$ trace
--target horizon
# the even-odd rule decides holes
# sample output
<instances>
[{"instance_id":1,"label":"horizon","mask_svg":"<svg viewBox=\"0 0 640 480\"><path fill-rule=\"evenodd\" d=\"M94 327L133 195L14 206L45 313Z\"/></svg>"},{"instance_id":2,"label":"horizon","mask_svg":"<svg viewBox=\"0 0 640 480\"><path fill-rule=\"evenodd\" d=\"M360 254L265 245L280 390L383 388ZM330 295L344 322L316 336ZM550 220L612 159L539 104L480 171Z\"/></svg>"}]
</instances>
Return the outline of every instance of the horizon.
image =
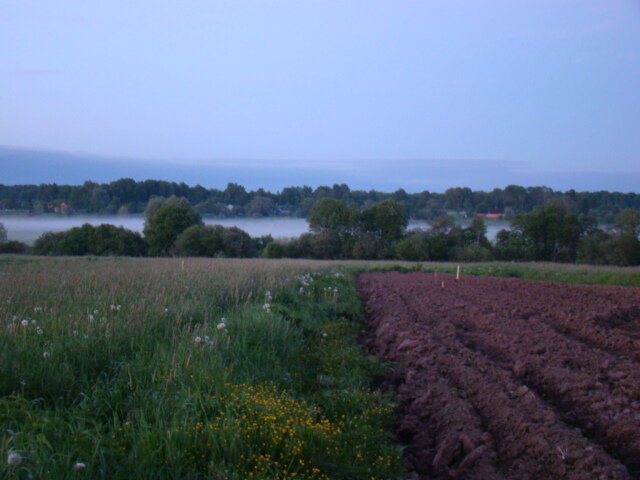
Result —
<instances>
[{"instance_id":1,"label":"horizon","mask_svg":"<svg viewBox=\"0 0 640 480\"><path fill-rule=\"evenodd\" d=\"M466 159L416 159L394 160L395 170L388 173L383 161L378 160L377 170L368 165L368 177L362 180L362 166L341 164L339 176L335 174L335 165L331 162L309 168L297 167L290 161L292 171L284 172L270 164L261 164L259 159L245 160L244 165L227 161L190 164L167 160L151 162L147 159L103 156L80 153L19 148L0 145L0 185L37 185L41 184L82 185L85 181L108 183L124 178L130 178L136 181L153 180L200 185L208 189L224 189L228 183L237 183L252 192L261 188L271 192L281 191L284 187L314 187L346 184L352 190L391 192L402 189L409 193L429 192L444 193L448 188L467 187L475 191L489 191L513 185L528 187L547 187L557 191L597 192L604 191L627 193L638 193L637 187L640 183L640 174L606 174L601 172L542 172L534 175L529 172L518 172L519 165L513 162L484 161L482 166ZM450 180L458 177L460 167L474 176L467 184ZM17 162L24 168L12 168ZM599 186L590 188L596 180Z\"/></svg>"}]
</instances>

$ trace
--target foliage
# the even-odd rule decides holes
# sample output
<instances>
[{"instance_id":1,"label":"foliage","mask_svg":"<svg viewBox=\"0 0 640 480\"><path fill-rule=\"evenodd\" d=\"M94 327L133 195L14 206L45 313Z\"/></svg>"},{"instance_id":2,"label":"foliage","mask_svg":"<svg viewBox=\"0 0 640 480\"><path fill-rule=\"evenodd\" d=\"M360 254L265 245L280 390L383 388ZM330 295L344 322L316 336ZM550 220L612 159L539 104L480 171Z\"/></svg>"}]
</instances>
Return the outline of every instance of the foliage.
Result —
<instances>
[{"instance_id":1,"label":"foliage","mask_svg":"<svg viewBox=\"0 0 640 480\"><path fill-rule=\"evenodd\" d=\"M8 238L7 237L7 232L5 227L3 223L0 222L0 244L7 242Z\"/></svg>"},{"instance_id":2,"label":"foliage","mask_svg":"<svg viewBox=\"0 0 640 480\"><path fill-rule=\"evenodd\" d=\"M195 211L186 198L173 196L166 199L155 199L153 204L150 204L145 212L146 217L144 231L145 240L149 247L149 254L153 256L161 256L171 254L174 243L180 234L193 225L202 225L202 220L199 214Z\"/></svg>"},{"instance_id":3,"label":"foliage","mask_svg":"<svg viewBox=\"0 0 640 480\"><path fill-rule=\"evenodd\" d=\"M13 240L11 241L7 241L3 243L0 243L0 253L11 254L24 254L29 252L29 248L28 245L19 241Z\"/></svg>"},{"instance_id":4,"label":"foliage","mask_svg":"<svg viewBox=\"0 0 640 480\"><path fill-rule=\"evenodd\" d=\"M582 237L595 227L595 219L571 212L564 202L550 202L542 206L537 207L529 214L516 216L512 223L512 228L521 234L525 244L526 259L541 261L555 261L572 262L576 260L579 243Z\"/></svg>"},{"instance_id":5,"label":"foliage","mask_svg":"<svg viewBox=\"0 0 640 480\"><path fill-rule=\"evenodd\" d=\"M595 217L599 223L613 223L615 216L625 209L640 209L640 194L601 191L595 192L555 191L547 187L525 187L513 185L488 191L474 191L466 187L449 188L443 193L424 191L410 194L401 189L395 192L351 190L347 185L320 186L315 189L305 186L292 186L275 193L259 189L250 192L240 185L230 182L225 189L209 188L156 180L135 181L126 177L109 183L86 182L82 185L0 185L0 210L21 210L33 213L51 212L68 213L115 213L121 211L141 213L151 198L176 196L187 198L200 214L210 214L222 217L250 215L274 215L285 214L306 217L314 205L324 198L342 201L346 205L364 209L385 200L393 200L399 203L407 217L419 219L432 219L451 211L473 216L476 213L501 212L510 216L530 212L536 207L555 199L567 203L578 213Z\"/></svg>"},{"instance_id":6,"label":"foliage","mask_svg":"<svg viewBox=\"0 0 640 480\"><path fill-rule=\"evenodd\" d=\"M123 228L107 224L96 226L85 224L80 227L75 227L67 231L55 233L46 233L37 239L33 247L33 252L38 255L74 255L129 256L142 256L146 254L146 244L139 234Z\"/></svg>"}]
</instances>

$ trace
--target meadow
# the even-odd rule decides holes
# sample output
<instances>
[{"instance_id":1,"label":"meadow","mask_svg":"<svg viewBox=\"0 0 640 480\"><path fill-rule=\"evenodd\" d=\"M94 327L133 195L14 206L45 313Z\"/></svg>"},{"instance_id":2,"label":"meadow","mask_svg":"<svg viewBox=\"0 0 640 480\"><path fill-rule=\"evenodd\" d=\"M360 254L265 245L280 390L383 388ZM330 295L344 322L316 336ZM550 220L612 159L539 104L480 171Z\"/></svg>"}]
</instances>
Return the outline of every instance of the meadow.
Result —
<instances>
[{"instance_id":1,"label":"meadow","mask_svg":"<svg viewBox=\"0 0 640 480\"><path fill-rule=\"evenodd\" d=\"M370 377L382 368L375 361L362 355L355 340L362 327L359 303L350 275L322 262L297 262L246 260L3 257L0 261L0 431L0 478L56 478L272 479L276 478L347 479L397 478L400 471L399 448L391 445L387 428L392 407L388 399L370 389Z\"/></svg>"},{"instance_id":2,"label":"meadow","mask_svg":"<svg viewBox=\"0 0 640 480\"><path fill-rule=\"evenodd\" d=\"M170 479L384 479L403 478L400 446L392 444L390 430L394 407L389 398L372 388L372 378L382 375L389 367L363 354L357 342L365 326L361 304L352 277L362 270L409 270L454 272L455 264L223 259L58 258L4 256L0 258L0 426L0 478L15 479L139 478ZM609 283L640 286L640 269L627 268L492 263L461 265L462 274L511 276L579 283Z\"/></svg>"}]
</instances>

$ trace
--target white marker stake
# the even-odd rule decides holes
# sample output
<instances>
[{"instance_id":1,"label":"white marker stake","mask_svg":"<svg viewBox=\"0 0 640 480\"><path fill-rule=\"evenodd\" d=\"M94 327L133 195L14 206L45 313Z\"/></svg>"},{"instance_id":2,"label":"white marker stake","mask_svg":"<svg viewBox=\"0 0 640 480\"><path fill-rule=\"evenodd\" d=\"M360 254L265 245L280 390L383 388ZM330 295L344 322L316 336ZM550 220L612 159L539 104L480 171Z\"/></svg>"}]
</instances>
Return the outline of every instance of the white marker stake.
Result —
<instances>
[{"instance_id":1,"label":"white marker stake","mask_svg":"<svg viewBox=\"0 0 640 480\"><path fill-rule=\"evenodd\" d=\"M456 281L458 281L460 276L460 267L458 264L457 268L456 277Z\"/></svg>"}]
</instances>

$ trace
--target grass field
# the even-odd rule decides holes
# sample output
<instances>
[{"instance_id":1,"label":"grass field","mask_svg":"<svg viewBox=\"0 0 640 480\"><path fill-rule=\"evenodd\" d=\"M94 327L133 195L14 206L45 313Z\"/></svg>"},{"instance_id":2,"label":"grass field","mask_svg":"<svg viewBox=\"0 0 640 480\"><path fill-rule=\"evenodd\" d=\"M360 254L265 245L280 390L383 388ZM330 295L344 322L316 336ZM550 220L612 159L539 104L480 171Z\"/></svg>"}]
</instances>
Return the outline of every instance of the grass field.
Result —
<instances>
[{"instance_id":1,"label":"grass field","mask_svg":"<svg viewBox=\"0 0 640 480\"><path fill-rule=\"evenodd\" d=\"M388 431L393 405L370 387L371 378L383 369L375 360L361 355L356 338L363 327L360 303L353 285L352 273L367 269L409 269L455 271L453 264L261 260L4 257L0 257L0 456L0 478L73 479L79 478L230 479L385 479L402 478L399 447L390 444ZM462 274L503 275L571 282L640 285L640 270L527 264L462 264Z\"/></svg>"},{"instance_id":2,"label":"grass field","mask_svg":"<svg viewBox=\"0 0 640 480\"><path fill-rule=\"evenodd\" d=\"M319 478L396 478L399 471L399 449L389 444L385 428L392 405L369 388L370 377L380 366L360 354L354 339L361 326L359 303L349 276L330 269L311 275L318 263L223 260L127 259L5 259L0 262L0 425L1 478L186 478Z\"/></svg>"}]
</instances>

